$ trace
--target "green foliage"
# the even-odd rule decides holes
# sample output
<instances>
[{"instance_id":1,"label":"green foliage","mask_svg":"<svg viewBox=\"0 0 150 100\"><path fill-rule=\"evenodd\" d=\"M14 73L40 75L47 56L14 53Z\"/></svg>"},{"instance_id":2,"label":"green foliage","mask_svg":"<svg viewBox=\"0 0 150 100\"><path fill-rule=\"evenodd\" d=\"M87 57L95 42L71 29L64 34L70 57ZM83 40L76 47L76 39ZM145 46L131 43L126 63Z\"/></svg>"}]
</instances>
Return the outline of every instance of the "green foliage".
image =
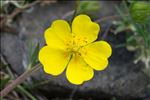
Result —
<instances>
[{"instance_id":1,"label":"green foliage","mask_svg":"<svg viewBox=\"0 0 150 100\"><path fill-rule=\"evenodd\" d=\"M19 85L18 85L16 89L16 91L21 92L28 96L30 99L31 100L37 100L31 93L26 90L23 86Z\"/></svg>"},{"instance_id":2,"label":"green foliage","mask_svg":"<svg viewBox=\"0 0 150 100\"><path fill-rule=\"evenodd\" d=\"M34 66L38 63L38 54L40 49L39 44L40 43L38 43L33 52L30 59L31 59L31 65Z\"/></svg>"},{"instance_id":3,"label":"green foliage","mask_svg":"<svg viewBox=\"0 0 150 100\"><path fill-rule=\"evenodd\" d=\"M135 60L134 62L136 63L140 61L142 61L145 65L145 69L142 70L149 75L148 73L150 73L150 39L150 32L148 30L150 26L150 22L146 21L149 16L150 12L149 10L150 6L146 6L150 4L147 4L143 2L132 2L130 7L127 6L125 1L124 3L123 1L123 8L120 8L116 7L119 14L122 18L122 20L112 22L116 25L116 31L115 29L114 33L117 34L123 31L126 33L126 48L130 51L134 51L136 52L135 56ZM130 15L131 13L131 17Z\"/></svg>"},{"instance_id":4,"label":"green foliage","mask_svg":"<svg viewBox=\"0 0 150 100\"><path fill-rule=\"evenodd\" d=\"M143 2L140 1L132 3L132 6L131 4L129 11L130 9L131 18L132 16L133 20L139 23L143 23L147 21L148 19L149 17L150 19L150 3L148 2Z\"/></svg>"},{"instance_id":5,"label":"green foliage","mask_svg":"<svg viewBox=\"0 0 150 100\"><path fill-rule=\"evenodd\" d=\"M14 7L19 8L23 8L24 5L33 1L34 0L0 0L0 12L2 13L6 13L6 15L9 11L10 13L10 9L11 10L14 8L10 7L10 4L14 5Z\"/></svg>"},{"instance_id":6,"label":"green foliage","mask_svg":"<svg viewBox=\"0 0 150 100\"><path fill-rule=\"evenodd\" d=\"M1 91L10 80L11 79L9 75L5 74L3 74L2 76L1 74L0 83L1 81L0 86Z\"/></svg>"},{"instance_id":7,"label":"green foliage","mask_svg":"<svg viewBox=\"0 0 150 100\"><path fill-rule=\"evenodd\" d=\"M77 11L77 13L83 13L90 14L96 11L100 10L100 5L99 1L80 1Z\"/></svg>"},{"instance_id":8,"label":"green foliage","mask_svg":"<svg viewBox=\"0 0 150 100\"><path fill-rule=\"evenodd\" d=\"M35 47L35 49L33 45L31 45L31 47L29 49L29 53L28 58L29 56L28 60L28 64L30 68L34 66L38 63L38 55L40 48L39 43L38 42L36 46Z\"/></svg>"},{"instance_id":9,"label":"green foliage","mask_svg":"<svg viewBox=\"0 0 150 100\"><path fill-rule=\"evenodd\" d=\"M12 71L2 56L1 57L1 63L0 70L1 68L0 77L1 75L0 80L0 90L5 89L3 88L7 86L5 85L7 85L15 79L15 73L12 72ZM18 85L15 89L14 91L13 89L13 93L15 93L18 94L16 93L22 94L20 95L26 98L28 97L30 100L37 100L25 87L24 83L23 85ZM9 97L13 97L14 99L15 100L19 99L19 98L15 96L17 95L14 95L10 93L11 94L9 94L6 96L7 100L10 100ZM0 100L6 100L5 97L4 98L0 98Z\"/></svg>"}]
</instances>

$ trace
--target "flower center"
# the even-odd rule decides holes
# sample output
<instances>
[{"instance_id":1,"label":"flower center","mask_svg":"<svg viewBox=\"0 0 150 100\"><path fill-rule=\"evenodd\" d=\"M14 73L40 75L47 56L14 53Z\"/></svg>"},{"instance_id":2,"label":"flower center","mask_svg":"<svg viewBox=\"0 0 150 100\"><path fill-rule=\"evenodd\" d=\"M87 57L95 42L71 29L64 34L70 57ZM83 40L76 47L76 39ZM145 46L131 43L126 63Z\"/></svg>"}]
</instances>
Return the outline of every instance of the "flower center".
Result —
<instances>
[{"instance_id":1,"label":"flower center","mask_svg":"<svg viewBox=\"0 0 150 100\"><path fill-rule=\"evenodd\" d=\"M81 48L85 45L87 44L87 38L82 36L80 36L72 35L72 38L71 39L66 41L66 50L72 53L80 53L78 52L80 48Z\"/></svg>"}]
</instances>

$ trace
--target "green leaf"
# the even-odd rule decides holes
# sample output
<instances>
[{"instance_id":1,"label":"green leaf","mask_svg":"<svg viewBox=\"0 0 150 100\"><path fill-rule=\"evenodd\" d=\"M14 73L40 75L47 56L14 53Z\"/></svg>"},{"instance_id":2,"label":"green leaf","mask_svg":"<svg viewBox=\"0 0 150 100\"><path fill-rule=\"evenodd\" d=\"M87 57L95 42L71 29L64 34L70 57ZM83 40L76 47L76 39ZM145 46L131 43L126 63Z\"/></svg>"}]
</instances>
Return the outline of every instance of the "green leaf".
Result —
<instances>
[{"instance_id":1,"label":"green leaf","mask_svg":"<svg viewBox=\"0 0 150 100\"><path fill-rule=\"evenodd\" d=\"M126 48L130 51L135 51L138 47L137 48L138 45L136 40L136 36L133 35L133 33L127 33L126 36L126 40L127 44Z\"/></svg>"},{"instance_id":2,"label":"green leaf","mask_svg":"<svg viewBox=\"0 0 150 100\"><path fill-rule=\"evenodd\" d=\"M130 13L133 20L139 23L143 23L147 21L146 20L150 18L150 3L148 2L144 2L138 1L140 2L136 2L131 5L129 11L130 9Z\"/></svg>"},{"instance_id":3,"label":"green leaf","mask_svg":"<svg viewBox=\"0 0 150 100\"><path fill-rule=\"evenodd\" d=\"M79 10L76 12L81 13L88 13L92 12L97 11L100 9L100 5L99 1L81 1L79 4L79 6L77 10Z\"/></svg>"},{"instance_id":4,"label":"green leaf","mask_svg":"<svg viewBox=\"0 0 150 100\"><path fill-rule=\"evenodd\" d=\"M16 89L17 89L18 92L21 92L28 96L30 99L31 100L37 100L33 95L22 86L20 85L18 85Z\"/></svg>"},{"instance_id":5,"label":"green leaf","mask_svg":"<svg viewBox=\"0 0 150 100\"><path fill-rule=\"evenodd\" d=\"M28 57L28 64L27 62L28 69L29 69L38 63L38 55L40 48L39 43L35 44L37 45L33 45L32 41L29 46Z\"/></svg>"},{"instance_id":6,"label":"green leaf","mask_svg":"<svg viewBox=\"0 0 150 100\"><path fill-rule=\"evenodd\" d=\"M1 77L0 80L1 84L0 82L1 86L0 84L0 89L4 88L9 81L10 79L9 75L4 75L4 77Z\"/></svg>"},{"instance_id":7,"label":"green leaf","mask_svg":"<svg viewBox=\"0 0 150 100\"><path fill-rule=\"evenodd\" d=\"M37 64L38 60L38 55L40 48L39 43L38 43L35 48L33 52L32 51L31 60L31 66L33 66Z\"/></svg>"}]
</instances>

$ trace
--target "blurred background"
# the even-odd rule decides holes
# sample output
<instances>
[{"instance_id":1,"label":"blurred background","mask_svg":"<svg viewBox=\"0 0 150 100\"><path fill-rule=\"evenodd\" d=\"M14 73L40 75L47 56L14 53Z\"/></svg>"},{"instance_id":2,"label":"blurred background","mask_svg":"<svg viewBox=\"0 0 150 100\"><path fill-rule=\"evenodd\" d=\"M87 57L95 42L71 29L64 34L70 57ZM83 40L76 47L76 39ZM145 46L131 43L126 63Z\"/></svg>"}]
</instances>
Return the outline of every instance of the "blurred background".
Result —
<instances>
[{"instance_id":1,"label":"blurred background","mask_svg":"<svg viewBox=\"0 0 150 100\"><path fill-rule=\"evenodd\" d=\"M93 79L79 86L71 85L67 80L64 73L57 77L52 76L47 74L43 72L43 69L41 69L37 72L32 74L32 76L27 78L23 83L19 85L12 91L8 95L0 100L150 100L150 4L149 0L142 1L136 0L122 0L118 1L114 0L87 1L81 0L82 1L76 0L31 0L1 0L0 17L0 31L1 29L0 38L1 43L0 54L1 59L0 70L0 89L2 90L5 86L11 82L19 76L30 67L34 67L38 63L38 53L40 48L45 45L45 41L43 35L44 31L49 27L54 20L58 19L62 19L67 20L69 23L73 17L80 14L86 14L90 16L92 20L100 24L101 29L98 40L104 40L108 41L111 45L113 50L113 54L109 60L109 65L107 69L99 72L95 71L95 75Z\"/></svg>"}]
</instances>

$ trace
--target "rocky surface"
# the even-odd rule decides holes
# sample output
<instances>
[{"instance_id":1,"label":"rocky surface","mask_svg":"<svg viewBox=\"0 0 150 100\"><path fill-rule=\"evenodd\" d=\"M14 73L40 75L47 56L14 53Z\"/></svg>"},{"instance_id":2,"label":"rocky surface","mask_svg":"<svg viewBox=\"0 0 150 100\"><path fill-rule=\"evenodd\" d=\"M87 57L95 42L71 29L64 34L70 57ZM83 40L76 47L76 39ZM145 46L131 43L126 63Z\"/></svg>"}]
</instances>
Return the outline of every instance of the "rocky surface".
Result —
<instances>
[{"instance_id":1,"label":"rocky surface","mask_svg":"<svg viewBox=\"0 0 150 100\"><path fill-rule=\"evenodd\" d=\"M145 75L141 70L142 68L140 63L136 65L132 63L134 53L128 51L124 48L116 48L115 45L125 42L124 35L120 35L116 36L112 35L110 32L106 41L109 41L113 48L113 56L109 59L110 61L109 67L105 70L100 72L95 72L95 76L92 80L87 82L81 86L75 86L71 84L67 81L65 77L65 73L57 77L50 76L45 74L42 69L37 73L33 77L38 80L48 80L47 84L42 85L42 87L38 87L40 91L50 98L57 97L59 96L64 98L68 97L75 88L77 88L75 95L75 97L84 98L88 97L91 98L107 98L108 96L112 97L114 96L119 97L125 100L129 98L143 98L143 97L147 98L150 94L150 78ZM44 44L43 32L50 24L53 20L62 18L62 14L63 15L73 9L73 3L64 3L60 2L60 3L48 5L42 7L38 5L34 6L33 8L26 11L22 13L22 15L17 18L17 22L19 34L15 35L7 34L5 33L1 35L1 51L13 69L19 73L21 73L25 67L27 60L28 43L36 44L39 40L41 48ZM100 16L105 16L109 15L114 14L114 3L110 2L101 1L101 9L103 9L100 13L99 11ZM106 26L106 24L101 24L102 27Z\"/></svg>"},{"instance_id":2,"label":"rocky surface","mask_svg":"<svg viewBox=\"0 0 150 100\"><path fill-rule=\"evenodd\" d=\"M16 35L14 35L10 33L1 33L0 39L1 43L1 48L0 50L6 59L9 64L11 65L13 70L19 74L21 74L24 70L22 62L23 56L23 48L20 38Z\"/></svg>"}]
</instances>

